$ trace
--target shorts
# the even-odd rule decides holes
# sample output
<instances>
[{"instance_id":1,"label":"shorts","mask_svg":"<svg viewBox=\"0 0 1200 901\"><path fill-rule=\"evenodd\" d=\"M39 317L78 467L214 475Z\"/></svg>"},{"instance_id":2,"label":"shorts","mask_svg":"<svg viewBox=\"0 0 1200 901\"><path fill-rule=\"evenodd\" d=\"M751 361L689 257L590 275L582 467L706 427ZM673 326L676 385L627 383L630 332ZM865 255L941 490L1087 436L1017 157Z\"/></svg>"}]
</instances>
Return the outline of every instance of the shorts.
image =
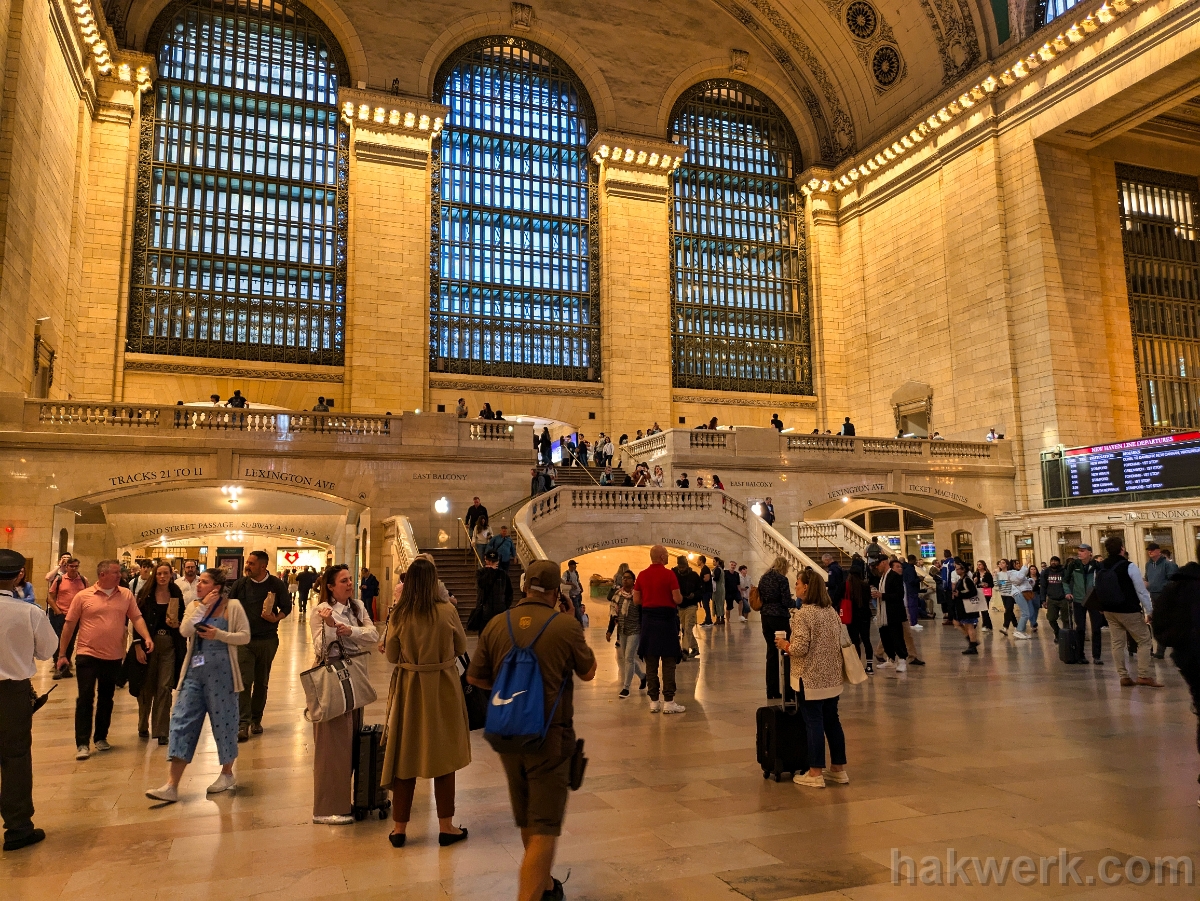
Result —
<instances>
[{"instance_id":1,"label":"shorts","mask_svg":"<svg viewBox=\"0 0 1200 901\"><path fill-rule=\"evenodd\" d=\"M535 752L499 755L507 778L511 804L516 825L537 835L560 836L569 789L570 763L575 750L576 740L572 727L555 726L550 729L542 748Z\"/></svg>"}]
</instances>

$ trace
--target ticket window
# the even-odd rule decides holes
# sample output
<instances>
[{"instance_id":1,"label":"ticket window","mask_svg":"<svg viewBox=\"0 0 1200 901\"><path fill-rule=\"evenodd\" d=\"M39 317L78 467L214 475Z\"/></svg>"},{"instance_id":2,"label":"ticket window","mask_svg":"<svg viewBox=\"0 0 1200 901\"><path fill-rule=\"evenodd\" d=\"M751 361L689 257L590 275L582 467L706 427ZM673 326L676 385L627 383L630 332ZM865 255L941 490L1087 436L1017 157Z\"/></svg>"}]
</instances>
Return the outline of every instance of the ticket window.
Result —
<instances>
[{"instance_id":1,"label":"ticket window","mask_svg":"<svg viewBox=\"0 0 1200 901\"><path fill-rule=\"evenodd\" d=\"M1064 566L1070 560L1078 556L1079 547L1083 542L1082 533L1078 531L1058 531L1057 536L1057 554Z\"/></svg>"},{"instance_id":2,"label":"ticket window","mask_svg":"<svg viewBox=\"0 0 1200 901\"><path fill-rule=\"evenodd\" d=\"M1097 545L1094 549L1094 554L1101 559L1107 555L1104 549L1104 542L1110 537L1116 537L1120 539L1124 545L1126 541L1125 530L1116 528L1100 528L1098 532Z\"/></svg>"},{"instance_id":3,"label":"ticket window","mask_svg":"<svg viewBox=\"0 0 1200 901\"><path fill-rule=\"evenodd\" d=\"M1032 535L1017 535L1015 542L1016 559L1018 567L1022 568L1034 563L1034 554L1033 539Z\"/></svg>"},{"instance_id":4,"label":"ticket window","mask_svg":"<svg viewBox=\"0 0 1200 901\"><path fill-rule=\"evenodd\" d=\"M1169 526L1154 526L1143 529L1143 548L1152 543L1156 543L1162 551L1178 563L1178 556L1175 550L1173 529ZM1143 550L1143 556L1148 558L1148 554Z\"/></svg>"},{"instance_id":5,"label":"ticket window","mask_svg":"<svg viewBox=\"0 0 1200 901\"><path fill-rule=\"evenodd\" d=\"M963 561L968 571L974 569L973 540L972 532L964 531L955 531L952 537L954 555Z\"/></svg>"}]
</instances>

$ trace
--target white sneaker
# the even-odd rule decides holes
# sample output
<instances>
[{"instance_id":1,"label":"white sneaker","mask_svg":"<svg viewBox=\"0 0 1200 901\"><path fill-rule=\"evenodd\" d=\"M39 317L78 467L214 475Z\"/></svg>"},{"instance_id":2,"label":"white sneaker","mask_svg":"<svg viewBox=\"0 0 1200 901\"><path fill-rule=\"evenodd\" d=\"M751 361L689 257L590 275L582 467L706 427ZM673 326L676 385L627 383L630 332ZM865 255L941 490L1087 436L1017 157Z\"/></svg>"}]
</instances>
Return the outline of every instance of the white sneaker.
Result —
<instances>
[{"instance_id":1,"label":"white sneaker","mask_svg":"<svg viewBox=\"0 0 1200 901\"><path fill-rule=\"evenodd\" d=\"M982 626L979 630L980 632L989 633L993 631L991 627Z\"/></svg>"},{"instance_id":2,"label":"white sneaker","mask_svg":"<svg viewBox=\"0 0 1200 901\"><path fill-rule=\"evenodd\" d=\"M150 790L145 793L148 798L161 801L168 803L175 803L178 799L178 792L177 788L168 783L159 788Z\"/></svg>"},{"instance_id":3,"label":"white sneaker","mask_svg":"<svg viewBox=\"0 0 1200 901\"><path fill-rule=\"evenodd\" d=\"M663 706L661 711L664 715L682 713L685 711L685 707L673 701L668 701Z\"/></svg>"},{"instance_id":4,"label":"white sneaker","mask_svg":"<svg viewBox=\"0 0 1200 901\"><path fill-rule=\"evenodd\" d=\"M1014 630L1011 637L1021 640L1030 640L1030 636L1024 632L1019 630Z\"/></svg>"},{"instance_id":5,"label":"white sneaker","mask_svg":"<svg viewBox=\"0 0 1200 901\"><path fill-rule=\"evenodd\" d=\"M896 661L895 668L897 674L905 673L907 669L907 662L902 659Z\"/></svg>"},{"instance_id":6,"label":"white sneaker","mask_svg":"<svg viewBox=\"0 0 1200 901\"><path fill-rule=\"evenodd\" d=\"M663 707L662 702L654 700L650 704L650 713L659 713Z\"/></svg>"},{"instance_id":7,"label":"white sneaker","mask_svg":"<svg viewBox=\"0 0 1200 901\"><path fill-rule=\"evenodd\" d=\"M822 775L812 776L805 774L794 774L792 781L795 784L818 789L825 789L825 781Z\"/></svg>"},{"instance_id":8,"label":"white sneaker","mask_svg":"<svg viewBox=\"0 0 1200 901\"><path fill-rule=\"evenodd\" d=\"M882 669L892 667L896 665L890 659L886 659L881 662L876 662L875 666L878 669Z\"/></svg>"},{"instance_id":9,"label":"white sneaker","mask_svg":"<svg viewBox=\"0 0 1200 901\"><path fill-rule=\"evenodd\" d=\"M912 631L923 631L925 626L919 623L910 627Z\"/></svg>"},{"instance_id":10,"label":"white sneaker","mask_svg":"<svg viewBox=\"0 0 1200 901\"><path fill-rule=\"evenodd\" d=\"M207 794L214 794L219 793L236 788L237 784L236 777L232 774L221 773L216 780L206 790Z\"/></svg>"},{"instance_id":11,"label":"white sneaker","mask_svg":"<svg viewBox=\"0 0 1200 901\"><path fill-rule=\"evenodd\" d=\"M746 617L742 616L739 616L739 622L741 623L745 623L748 621Z\"/></svg>"},{"instance_id":12,"label":"white sneaker","mask_svg":"<svg viewBox=\"0 0 1200 901\"><path fill-rule=\"evenodd\" d=\"M848 774L845 770L839 771L826 770L823 774L824 779L828 782L840 784L849 784L850 780Z\"/></svg>"},{"instance_id":13,"label":"white sneaker","mask_svg":"<svg viewBox=\"0 0 1200 901\"><path fill-rule=\"evenodd\" d=\"M353 816L347 815L331 815L329 816L317 816L313 817L313 823L323 825L351 825L355 822Z\"/></svg>"},{"instance_id":14,"label":"white sneaker","mask_svg":"<svg viewBox=\"0 0 1200 901\"><path fill-rule=\"evenodd\" d=\"M89 758L90 754L89 745L79 745L77 747L76 760L85 760Z\"/></svg>"},{"instance_id":15,"label":"white sneaker","mask_svg":"<svg viewBox=\"0 0 1200 901\"><path fill-rule=\"evenodd\" d=\"M1007 627L1001 627L999 630L1000 634L1004 635L1008 635L1008 631Z\"/></svg>"},{"instance_id":16,"label":"white sneaker","mask_svg":"<svg viewBox=\"0 0 1200 901\"><path fill-rule=\"evenodd\" d=\"M97 751L106 751L111 750L112 746L105 740L101 739L95 741L95 747Z\"/></svg>"}]
</instances>

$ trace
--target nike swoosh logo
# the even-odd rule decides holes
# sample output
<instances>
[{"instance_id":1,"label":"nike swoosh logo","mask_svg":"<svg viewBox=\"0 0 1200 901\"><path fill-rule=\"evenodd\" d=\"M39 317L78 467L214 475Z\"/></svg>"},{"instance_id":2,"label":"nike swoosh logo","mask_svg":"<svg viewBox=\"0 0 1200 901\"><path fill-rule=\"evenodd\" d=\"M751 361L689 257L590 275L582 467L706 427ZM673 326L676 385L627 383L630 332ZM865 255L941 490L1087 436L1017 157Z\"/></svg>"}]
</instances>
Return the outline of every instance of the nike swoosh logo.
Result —
<instances>
[{"instance_id":1,"label":"nike swoosh logo","mask_svg":"<svg viewBox=\"0 0 1200 901\"><path fill-rule=\"evenodd\" d=\"M516 692L512 697L506 699L502 699L495 695L492 698L492 704L495 706L503 706L512 703L517 696L526 692L524 690Z\"/></svg>"}]
</instances>

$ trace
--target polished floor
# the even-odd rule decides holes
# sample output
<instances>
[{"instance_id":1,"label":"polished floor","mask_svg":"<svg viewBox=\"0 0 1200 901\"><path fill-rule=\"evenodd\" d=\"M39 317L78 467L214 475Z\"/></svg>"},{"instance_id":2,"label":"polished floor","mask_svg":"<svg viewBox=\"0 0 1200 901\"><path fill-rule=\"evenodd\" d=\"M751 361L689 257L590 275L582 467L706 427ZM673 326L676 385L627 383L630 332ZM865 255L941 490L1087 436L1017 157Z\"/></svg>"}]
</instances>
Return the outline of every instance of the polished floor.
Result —
<instances>
[{"instance_id":1,"label":"polished floor","mask_svg":"<svg viewBox=\"0 0 1200 901\"><path fill-rule=\"evenodd\" d=\"M571 797L556 870L572 900L861 899L1039 896L1106 899L1197 898L1196 886L1134 885L1122 877L1127 858L1186 855L1200 863L1195 719L1185 687L1169 661L1155 664L1167 689L1120 689L1107 645L1105 667L1063 667L1048 636L1018 645L997 635L986 637L981 658L962 658L959 633L933 624L921 636L927 667L876 677L842 695L852 784L819 790L763 780L754 758L754 710L761 702L763 637L756 623L701 630L702 661L680 667L683 716L651 716L644 695L618 701L615 658L598 619L589 636L601 659L598 679L577 689L577 725L591 760L586 783ZM298 675L310 660L296 620L284 621L263 735L240 747L237 793L206 799L203 791L218 770L212 737L205 735L177 805L156 809L142 793L165 780L165 748L137 740L135 700L119 692L109 752L76 763L72 738L75 681L64 681L34 721L36 823L49 833L44 844L0 857L0 899L365 899L513 899L520 848L497 758L477 732L473 736L474 763L458 777L457 820L472 831L469 842L439 850L428 785L419 788L408 847L393 851L386 841L387 824L372 819L343 828L311 825L311 728L302 721ZM971 885L892 885L892 853L911 856L1055 857L1063 847L1074 858L1082 886L1048 871L1048 884L981 886L968 866ZM1106 855L1121 861L1104 872L1122 878L1110 887L1093 875ZM389 670L379 657L373 676L385 696ZM367 721L383 721L383 701L368 709Z\"/></svg>"}]
</instances>

